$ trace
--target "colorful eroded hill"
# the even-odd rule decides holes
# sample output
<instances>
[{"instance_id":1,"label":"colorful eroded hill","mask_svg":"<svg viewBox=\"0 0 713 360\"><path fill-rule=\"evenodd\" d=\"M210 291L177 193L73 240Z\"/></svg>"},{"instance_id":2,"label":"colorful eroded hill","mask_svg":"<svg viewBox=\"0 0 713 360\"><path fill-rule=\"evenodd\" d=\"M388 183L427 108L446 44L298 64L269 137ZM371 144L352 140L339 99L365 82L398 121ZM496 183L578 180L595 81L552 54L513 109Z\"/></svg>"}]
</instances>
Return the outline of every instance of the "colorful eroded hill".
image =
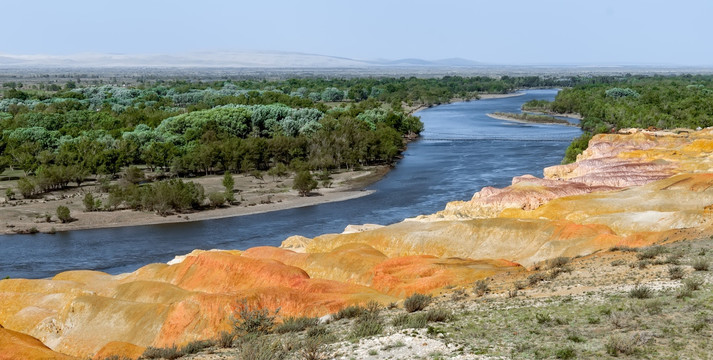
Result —
<instances>
[{"instance_id":1,"label":"colorful eroded hill","mask_svg":"<svg viewBox=\"0 0 713 360\"><path fill-rule=\"evenodd\" d=\"M503 272L522 272L552 257L585 255L617 245L640 246L708 235L713 231L713 128L700 131L656 132L634 130L594 137L576 163L546 168L542 179L527 175L514 178L512 185L502 189L484 188L469 201L449 203L443 211L387 226L350 227L343 234L327 234L311 239L291 236L281 247L258 247L243 251L197 250L166 264L149 264L132 273L114 276L94 271L72 271L59 274L48 280L7 279L0 282L0 358L61 358L118 355L137 358L145 347L179 345L198 339L213 338L230 327L230 317L239 299L267 308L281 308L280 315L325 315L351 304L374 300L387 304L416 292L435 292L449 285L462 285Z\"/></svg>"}]
</instances>

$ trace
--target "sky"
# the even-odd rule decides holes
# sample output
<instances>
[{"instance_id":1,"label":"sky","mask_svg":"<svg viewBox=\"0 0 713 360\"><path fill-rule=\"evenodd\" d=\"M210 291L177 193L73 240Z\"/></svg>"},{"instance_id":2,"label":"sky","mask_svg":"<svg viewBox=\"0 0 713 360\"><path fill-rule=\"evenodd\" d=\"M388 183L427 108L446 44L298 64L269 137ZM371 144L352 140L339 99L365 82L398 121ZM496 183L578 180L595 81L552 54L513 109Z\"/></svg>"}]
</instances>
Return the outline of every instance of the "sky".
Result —
<instances>
[{"instance_id":1,"label":"sky","mask_svg":"<svg viewBox=\"0 0 713 360\"><path fill-rule=\"evenodd\" d=\"M113 1L91 0L35 0L31 1L1 1L3 19L0 23L0 54L29 55L65 55L82 53L159 54L212 51L283 51L344 57L363 60L417 58L431 60L457 57L493 64L556 64L611 65L631 64L713 66L713 0L644 1L634 0L493 0L489 1L443 0L433 1L361 0L357 1L267 0L238 1L204 0L129 0Z\"/></svg>"}]
</instances>

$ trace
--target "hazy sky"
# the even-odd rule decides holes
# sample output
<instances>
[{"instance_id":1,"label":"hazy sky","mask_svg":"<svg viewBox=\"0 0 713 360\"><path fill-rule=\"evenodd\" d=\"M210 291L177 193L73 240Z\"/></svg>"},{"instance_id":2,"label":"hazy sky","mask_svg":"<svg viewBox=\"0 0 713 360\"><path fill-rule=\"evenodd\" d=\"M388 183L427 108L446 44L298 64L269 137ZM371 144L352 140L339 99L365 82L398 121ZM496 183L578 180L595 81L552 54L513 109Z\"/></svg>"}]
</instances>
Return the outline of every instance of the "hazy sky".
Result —
<instances>
[{"instance_id":1,"label":"hazy sky","mask_svg":"<svg viewBox=\"0 0 713 360\"><path fill-rule=\"evenodd\" d=\"M201 0L142 1L64 0L2 1L3 18L0 22L0 53L11 54L138 53L175 53L199 51L272 50L309 53L363 59L421 58L429 60L456 57L491 63L512 64L647 64L713 65L713 1L709 0L641 0L566 0L418 1L360 0L356 1L266 0L237 1Z\"/></svg>"}]
</instances>

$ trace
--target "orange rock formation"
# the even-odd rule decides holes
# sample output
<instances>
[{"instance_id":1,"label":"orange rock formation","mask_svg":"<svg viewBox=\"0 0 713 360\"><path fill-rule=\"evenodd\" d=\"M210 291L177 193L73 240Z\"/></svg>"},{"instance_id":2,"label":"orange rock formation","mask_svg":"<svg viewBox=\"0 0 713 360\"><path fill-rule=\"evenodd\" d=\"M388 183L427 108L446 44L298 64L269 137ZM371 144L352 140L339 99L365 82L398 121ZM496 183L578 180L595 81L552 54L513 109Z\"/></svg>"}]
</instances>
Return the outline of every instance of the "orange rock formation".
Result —
<instances>
[{"instance_id":1,"label":"orange rock formation","mask_svg":"<svg viewBox=\"0 0 713 360\"><path fill-rule=\"evenodd\" d=\"M259 247L243 251L198 250L165 264L150 264L132 273L114 276L94 271L63 272L50 280L0 280L0 325L0 354L10 347L23 358L70 358L57 352L79 357L120 355L135 359L146 346L168 346L213 337L230 327L229 318L239 298L267 308L281 308L281 315L324 315L347 305L372 300L391 302L415 292L433 292L447 285L461 285L502 272L517 272L552 257L584 255L616 245L642 246L654 243L710 234L713 204L713 130L675 133L638 131L595 136L576 163L547 168L543 179L527 175L514 178L512 185L502 189L484 188L468 202L452 202L443 211L383 227L373 225L349 227L343 234L326 234L315 238L289 237L281 248Z\"/></svg>"}]
</instances>

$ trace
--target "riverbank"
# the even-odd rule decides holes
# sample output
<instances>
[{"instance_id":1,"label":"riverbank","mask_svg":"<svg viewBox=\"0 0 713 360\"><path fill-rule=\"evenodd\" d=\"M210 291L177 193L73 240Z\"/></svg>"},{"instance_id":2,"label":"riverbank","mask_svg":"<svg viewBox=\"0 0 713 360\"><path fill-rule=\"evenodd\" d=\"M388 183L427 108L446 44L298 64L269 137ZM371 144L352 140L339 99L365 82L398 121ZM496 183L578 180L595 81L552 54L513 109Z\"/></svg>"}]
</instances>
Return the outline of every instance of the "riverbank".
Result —
<instances>
[{"instance_id":1,"label":"riverbank","mask_svg":"<svg viewBox=\"0 0 713 360\"><path fill-rule=\"evenodd\" d=\"M330 185L320 183L321 187L315 190L308 196L302 197L292 187L293 176L282 178L272 178L268 176L258 179L248 175L234 175L236 196L240 204L167 216L132 210L85 212L82 200L86 193L93 193L95 197L104 201L106 196L96 192L97 185L90 183L81 187L47 193L40 199L14 200L1 205L0 218L1 233L7 234L30 233L40 232L45 233L90 229L161 224L206 220L248 215L348 200L372 194L374 192L362 189L379 180L389 172L390 166L383 165L370 167L357 171L347 171L331 174ZM189 179L204 186L206 193L222 190L222 176L215 175ZM55 214L57 206L66 206L75 220L68 223L60 223Z\"/></svg>"},{"instance_id":2,"label":"riverbank","mask_svg":"<svg viewBox=\"0 0 713 360\"><path fill-rule=\"evenodd\" d=\"M515 122L519 123L540 124L549 124L554 125L571 126L576 127L579 125L570 123L565 120L559 119L553 117L547 120L533 119L528 119L520 117L516 117L517 114L495 113L488 113L487 116L491 118L501 120ZM545 115L538 115L543 117Z\"/></svg>"},{"instance_id":3,"label":"riverbank","mask_svg":"<svg viewBox=\"0 0 713 360\"><path fill-rule=\"evenodd\" d=\"M129 210L90 212L84 212L82 201L85 194L90 192L106 204L106 194L100 194L96 183L88 182L81 187L47 193L38 199L24 200L13 200L0 205L0 233L9 234L41 232L46 233L77 230L185 222L234 217L262 213L348 200L368 195L373 192L361 190L378 181L390 171L391 166L379 166L356 172L344 172L333 176L331 187L322 187L314 192L313 196L301 197L292 189L292 178L274 179L268 176L260 179L245 175L235 175L235 189L241 191L235 195L241 204L214 209L209 209L183 214L176 214L164 217L156 214ZM205 189L206 193L223 191L221 176L207 176L185 180L200 183ZM68 223L60 223L55 214L59 205L68 207L75 221ZM480 94L481 99L495 99L522 96L523 92L505 94ZM0 191L4 191L7 187L18 189L15 182L0 183ZM454 98L450 102L465 101L466 99ZM409 110L414 112L427 107L417 107Z\"/></svg>"},{"instance_id":4,"label":"riverbank","mask_svg":"<svg viewBox=\"0 0 713 360\"><path fill-rule=\"evenodd\" d=\"M475 101L479 100L496 99L515 97L525 95L525 92L519 91L513 93L501 94L494 94L488 93L478 94L479 98L477 99L453 98L445 104L450 104L460 102ZM437 104L435 105L425 105L409 106L405 106L408 115L412 115L419 111L432 107L444 104Z\"/></svg>"},{"instance_id":5,"label":"riverbank","mask_svg":"<svg viewBox=\"0 0 713 360\"><path fill-rule=\"evenodd\" d=\"M558 113L550 111L546 111L541 109L532 110L526 109L528 108L523 108L522 111L525 111L532 114L537 114L553 116L558 116L577 119L582 121L583 117L581 114L577 113Z\"/></svg>"}]
</instances>

